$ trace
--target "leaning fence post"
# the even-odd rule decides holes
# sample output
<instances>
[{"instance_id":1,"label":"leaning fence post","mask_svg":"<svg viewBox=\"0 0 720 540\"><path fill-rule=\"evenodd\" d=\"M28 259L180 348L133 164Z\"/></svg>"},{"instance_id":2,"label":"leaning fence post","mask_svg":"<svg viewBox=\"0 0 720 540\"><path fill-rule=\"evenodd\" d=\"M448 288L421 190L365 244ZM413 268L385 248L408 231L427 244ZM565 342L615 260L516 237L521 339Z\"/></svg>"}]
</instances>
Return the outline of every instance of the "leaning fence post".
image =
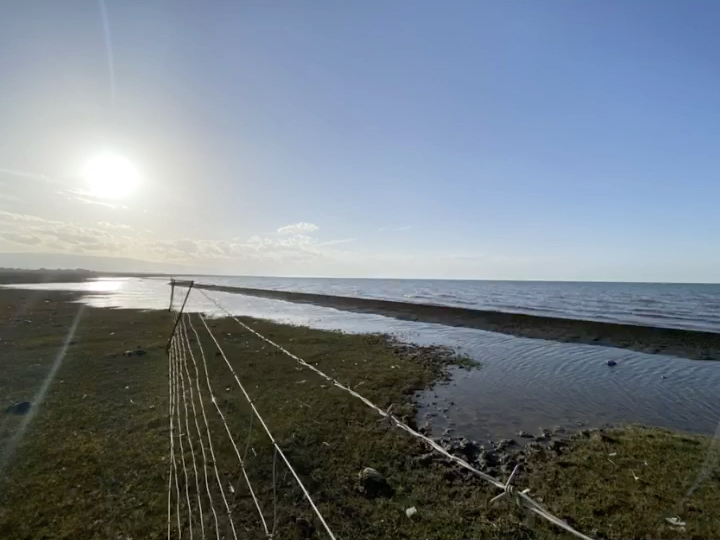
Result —
<instances>
[{"instance_id":1,"label":"leaning fence post","mask_svg":"<svg viewBox=\"0 0 720 540\"><path fill-rule=\"evenodd\" d=\"M194 285L194 281L188 281L188 290L184 300L176 318L175 322L166 347L166 352L168 352L170 347L171 342L177 327L181 319L191 291ZM173 291L175 282L173 279Z\"/></svg>"},{"instance_id":2,"label":"leaning fence post","mask_svg":"<svg viewBox=\"0 0 720 540\"><path fill-rule=\"evenodd\" d=\"M171 278L171 283L170 281L171 289L171 296L170 300L169 311L172 312L172 308L174 299L175 281L175 279Z\"/></svg>"}]
</instances>

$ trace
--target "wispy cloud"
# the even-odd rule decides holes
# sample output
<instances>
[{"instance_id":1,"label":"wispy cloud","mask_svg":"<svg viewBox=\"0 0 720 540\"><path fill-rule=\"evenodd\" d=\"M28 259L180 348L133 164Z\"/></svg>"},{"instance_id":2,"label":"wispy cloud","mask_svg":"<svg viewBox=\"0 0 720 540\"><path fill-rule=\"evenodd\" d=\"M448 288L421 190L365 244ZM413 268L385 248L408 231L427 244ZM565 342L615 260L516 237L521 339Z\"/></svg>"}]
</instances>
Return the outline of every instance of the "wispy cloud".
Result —
<instances>
[{"instance_id":1,"label":"wispy cloud","mask_svg":"<svg viewBox=\"0 0 720 540\"><path fill-rule=\"evenodd\" d=\"M291 225L284 226L277 229L278 234L305 234L314 232L320 229L318 226L314 224L306 222L299 222L299 223Z\"/></svg>"},{"instance_id":2,"label":"wispy cloud","mask_svg":"<svg viewBox=\"0 0 720 540\"><path fill-rule=\"evenodd\" d=\"M326 246L342 244L349 243L357 241L357 239L355 238L348 238L344 239L332 240L329 241L321 242L316 245L320 246Z\"/></svg>"},{"instance_id":3,"label":"wispy cloud","mask_svg":"<svg viewBox=\"0 0 720 540\"><path fill-rule=\"evenodd\" d=\"M0 175L3 175L42 181L53 182L54 180L42 174L32 172L9 169L0 167Z\"/></svg>"}]
</instances>

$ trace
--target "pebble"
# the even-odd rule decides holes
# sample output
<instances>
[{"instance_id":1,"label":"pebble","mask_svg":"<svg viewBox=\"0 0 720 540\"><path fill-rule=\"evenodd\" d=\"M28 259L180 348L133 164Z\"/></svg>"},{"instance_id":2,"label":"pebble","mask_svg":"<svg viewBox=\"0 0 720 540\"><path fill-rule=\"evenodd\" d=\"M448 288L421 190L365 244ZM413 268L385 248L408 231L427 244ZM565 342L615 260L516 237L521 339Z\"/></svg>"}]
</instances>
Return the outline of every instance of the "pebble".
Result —
<instances>
[{"instance_id":1,"label":"pebble","mask_svg":"<svg viewBox=\"0 0 720 540\"><path fill-rule=\"evenodd\" d=\"M417 511L416 507L410 507L405 510L406 515L408 518L412 518L417 512Z\"/></svg>"},{"instance_id":2,"label":"pebble","mask_svg":"<svg viewBox=\"0 0 720 540\"><path fill-rule=\"evenodd\" d=\"M617 362L614 360L609 360L608 359L607 364L609 367L613 367L617 365Z\"/></svg>"},{"instance_id":3,"label":"pebble","mask_svg":"<svg viewBox=\"0 0 720 540\"><path fill-rule=\"evenodd\" d=\"M383 475L373 468L365 467L358 475L360 486L360 491L368 497L375 497L379 496L384 497L390 497L394 491L389 485Z\"/></svg>"}]
</instances>

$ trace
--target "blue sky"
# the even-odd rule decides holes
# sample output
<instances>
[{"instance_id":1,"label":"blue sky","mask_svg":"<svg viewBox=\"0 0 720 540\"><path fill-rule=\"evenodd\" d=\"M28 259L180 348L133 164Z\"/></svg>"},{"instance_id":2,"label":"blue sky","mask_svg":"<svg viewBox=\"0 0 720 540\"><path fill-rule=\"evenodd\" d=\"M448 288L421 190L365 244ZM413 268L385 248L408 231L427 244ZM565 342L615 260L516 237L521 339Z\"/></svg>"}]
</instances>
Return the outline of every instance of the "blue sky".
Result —
<instances>
[{"instance_id":1,"label":"blue sky","mask_svg":"<svg viewBox=\"0 0 720 540\"><path fill-rule=\"evenodd\" d=\"M110 35L104 34L100 4L91 0L58 2L30 0L0 7L0 75L5 93L0 105L0 219L5 220L0 250L128 257L240 274L663 281L720 281L719 154L720 126L720 4L711 1L369 2L106 1ZM104 201L87 191L79 172L84 162L106 149L121 154L138 167L141 187L125 200Z\"/></svg>"}]
</instances>

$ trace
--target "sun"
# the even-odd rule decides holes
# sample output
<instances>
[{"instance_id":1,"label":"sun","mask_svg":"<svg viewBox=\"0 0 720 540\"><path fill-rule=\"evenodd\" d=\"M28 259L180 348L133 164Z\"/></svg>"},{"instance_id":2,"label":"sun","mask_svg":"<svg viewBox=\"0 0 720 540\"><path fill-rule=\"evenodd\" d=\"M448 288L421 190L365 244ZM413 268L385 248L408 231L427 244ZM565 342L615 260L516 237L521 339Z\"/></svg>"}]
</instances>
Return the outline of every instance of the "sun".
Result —
<instances>
[{"instance_id":1,"label":"sun","mask_svg":"<svg viewBox=\"0 0 720 540\"><path fill-rule=\"evenodd\" d=\"M140 175L132 162L123 156L114 153L106 152L95 156L86 163L82 170L82 176L87 183L91 194L97 198L110 199L123 199L133 194L140 184Z\"/></svg>"}]
</instances>

